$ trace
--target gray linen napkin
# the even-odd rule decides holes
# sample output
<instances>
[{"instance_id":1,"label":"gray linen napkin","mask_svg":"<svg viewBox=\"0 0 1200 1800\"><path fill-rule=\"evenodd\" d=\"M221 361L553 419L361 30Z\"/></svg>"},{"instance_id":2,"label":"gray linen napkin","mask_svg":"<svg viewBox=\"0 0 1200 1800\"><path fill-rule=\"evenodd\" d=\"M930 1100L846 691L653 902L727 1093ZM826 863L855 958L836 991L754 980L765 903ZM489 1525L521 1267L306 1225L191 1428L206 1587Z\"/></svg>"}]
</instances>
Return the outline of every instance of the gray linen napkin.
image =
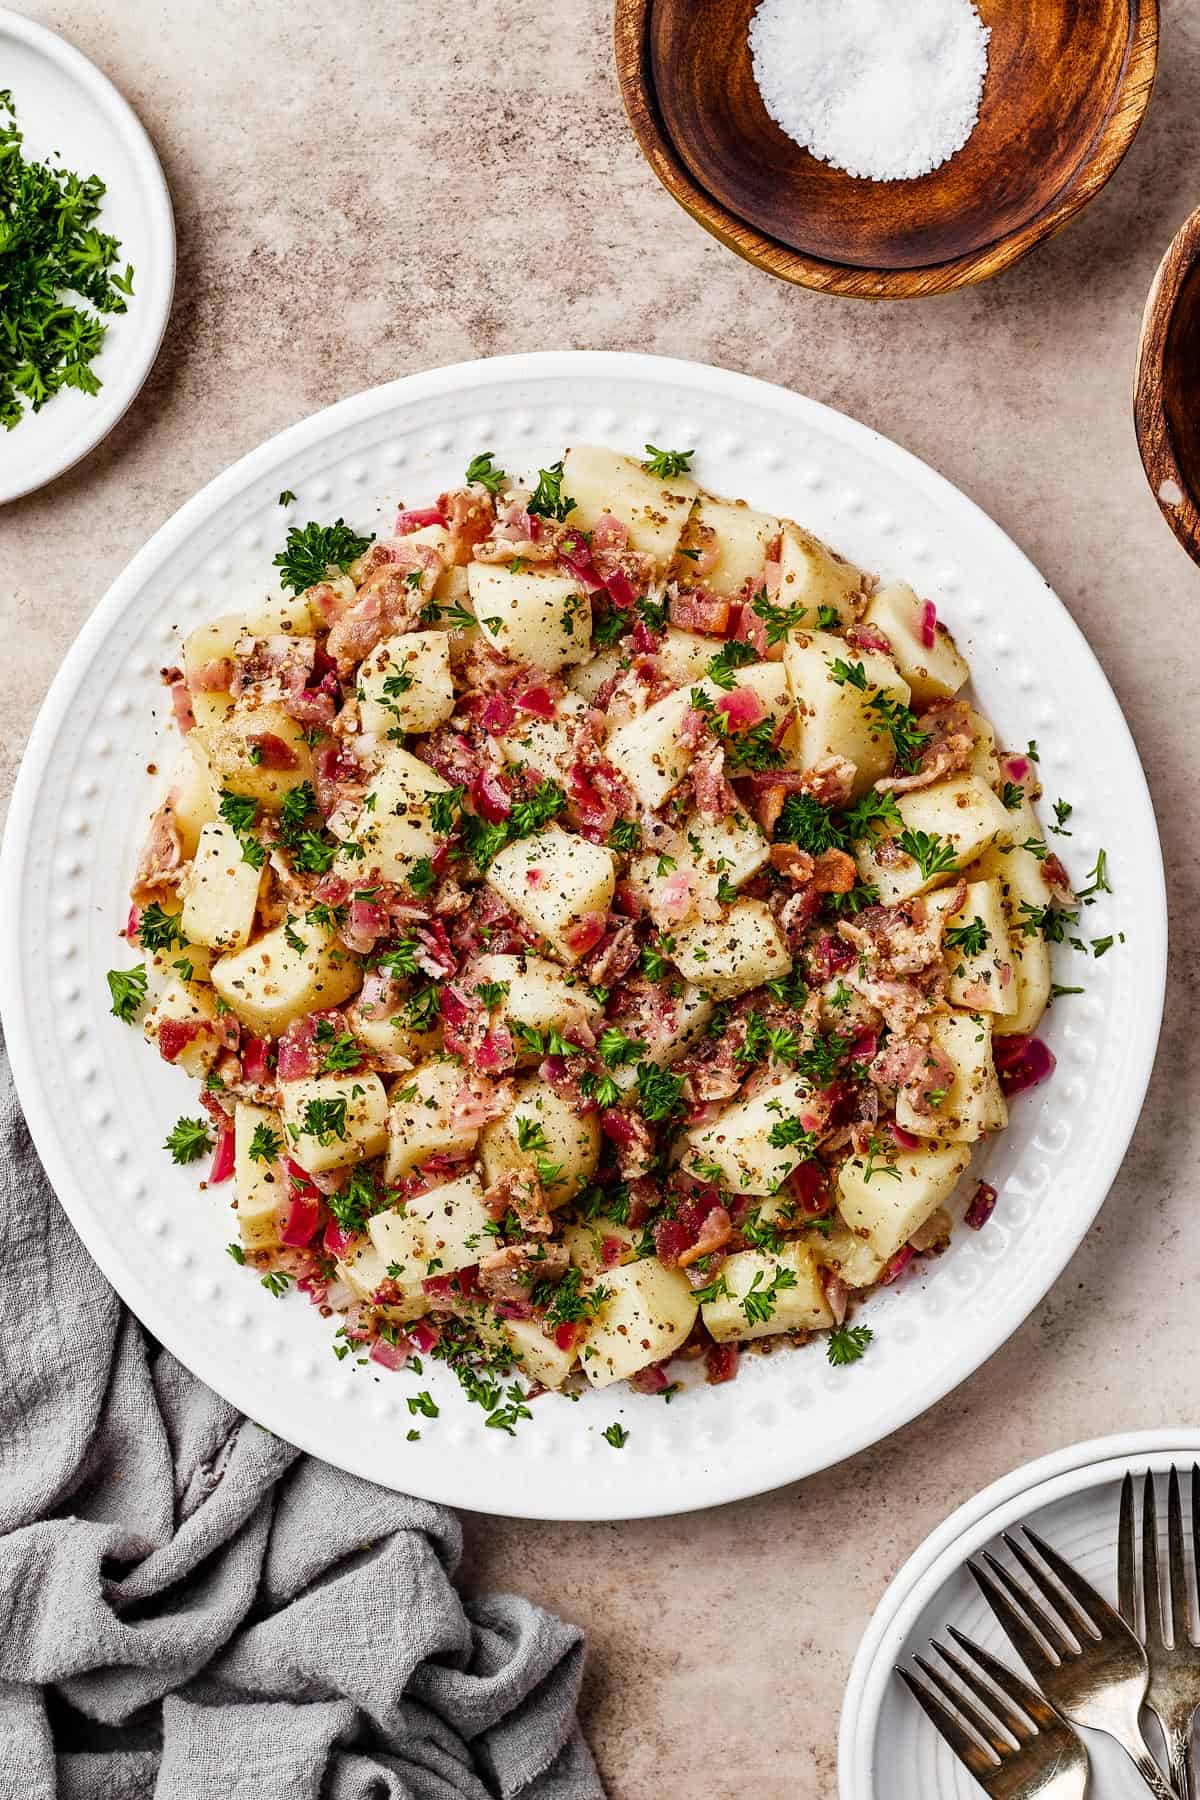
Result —
<instances>
[{"instance_id":1,"label":"gray linen napkin","mask_svg":"<svg viewBox=\"0 0 1200 1800\"><path fill-rule=\"evenodd\" d=\"M0 1041L0 1800L430 1800L603 1800L603 1790L574 1714L585 1653L581 1633L516 1596L462 1600L451 1582L461 1551L461 1526L447 1509L382 1490L303 1455L239 1414L144 1337L86 1253L52 1194L28 1136Z\"/></svg>"}]
</instances>

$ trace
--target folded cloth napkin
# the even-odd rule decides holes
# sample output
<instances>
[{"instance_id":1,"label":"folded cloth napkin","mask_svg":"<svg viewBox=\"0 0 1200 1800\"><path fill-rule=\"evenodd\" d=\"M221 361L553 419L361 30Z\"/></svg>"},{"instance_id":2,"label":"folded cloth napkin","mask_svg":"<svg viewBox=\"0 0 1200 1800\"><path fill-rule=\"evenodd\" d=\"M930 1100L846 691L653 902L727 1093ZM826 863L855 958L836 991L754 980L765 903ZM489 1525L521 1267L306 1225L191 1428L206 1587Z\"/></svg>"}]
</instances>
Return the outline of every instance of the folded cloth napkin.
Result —
<instances>
[{"instance_id":1,"label":"folded cloth napkin","mask_svg":"<svg viewBox=\"0 0 1200 1800\"><path fill-rule=\"evenodd\" d=\"M299 1453L235 1411L146 1338L92 1263L53 1196L29 1139L0 1042L0 1800L511 1800L603 1800L603 1790L575 1717L585 1650L580 1632L515 1596L462 1599L451 1582L462 1549L460 1523L447 1509L385 1491Z\"/></svg>"}]
</instances>

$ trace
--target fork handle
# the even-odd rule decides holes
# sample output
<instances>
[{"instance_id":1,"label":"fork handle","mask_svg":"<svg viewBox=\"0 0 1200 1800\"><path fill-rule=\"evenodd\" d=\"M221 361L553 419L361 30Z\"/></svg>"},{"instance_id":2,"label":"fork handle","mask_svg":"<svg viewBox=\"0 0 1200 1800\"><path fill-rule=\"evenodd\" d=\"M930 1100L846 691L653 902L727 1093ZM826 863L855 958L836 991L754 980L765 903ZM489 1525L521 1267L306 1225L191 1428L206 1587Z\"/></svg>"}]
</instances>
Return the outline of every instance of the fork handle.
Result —
<instances>
[{"instance_id":1,"label":"fork handle","mask_svg":"<svg viewBox=\"0 0 1200 1800\"><path fill-rule=\"evenodd\" d=\"M1168 1736L1168 1757L1173 1782L1180 1800L1193 1800L1194 1790L1191 1771L1190 1752L1191 1727L1180 1733L1173 1733Z\"/></svg>"},{"instance_id":2,"label":"fork handle","mask_svg":"<svg viewBox=\"0 0 1200 1800\"><path fill-rule=\"evenodd\" d=\"M1188 1790L1178 1790L1168 1783L1144 1746L1119 1740L1134 1764L1148 1789L1159 1800L1188 1800Z\"/></svg>"}]
</instances>

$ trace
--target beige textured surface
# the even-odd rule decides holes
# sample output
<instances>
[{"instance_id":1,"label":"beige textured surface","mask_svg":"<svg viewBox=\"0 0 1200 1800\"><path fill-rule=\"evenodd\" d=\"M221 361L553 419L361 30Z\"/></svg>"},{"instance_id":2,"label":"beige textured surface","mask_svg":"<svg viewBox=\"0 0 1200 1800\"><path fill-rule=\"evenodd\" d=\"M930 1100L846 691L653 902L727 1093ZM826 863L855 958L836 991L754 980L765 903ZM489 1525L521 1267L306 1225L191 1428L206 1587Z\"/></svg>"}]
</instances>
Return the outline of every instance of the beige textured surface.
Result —
<instances>
[{"instance_id":1,"label":"beige textured surface","mask_svg":"<svg viewBox=\"0 0 1200 1800\"><path fill-rule=\"evenodd\" d=\"M1142 301L1163 247L1200 195L1200 6L1165 0L1162 75L1146 126L1116 181L1074 228L995 284L940 301L876 308L813 297L760 276L711 242L656 186L628 137L610 66L607 1L341 0L337 7L293 7L278 0L41 0L22 9L68 35L123 87L156 140L174 194L179 226L179 293L165 349L145 395L105 445L55 486L0 513L0 724L6 785L62 649L129 555L195 488L270 433L337 397L414 369L488 353L552 346L636 348L686 355L780 380L854 414L912 448L972 494L1031 554L1089 634L1124 703L1156 794L1171 883L1175 948L1165 1039L1143 1126L1094 1236L1023 1331L972 1381L897 1439L835 1471L766 1499L676 1521L595 1528L469 1520L471 1579L513 1586L587 1624L593 1645L586 1720L615 1800L659 1800L703 1789L710 1799L825 1800L833 1794L835 1725L848 1664L873 1605L898 1564L953 1505L1024 1459L1092 1433L1195 1419L1196 967L1195 658L1200 576L1174 544L1141 480L1127 397Z\"/></svg>"}]
</instances>

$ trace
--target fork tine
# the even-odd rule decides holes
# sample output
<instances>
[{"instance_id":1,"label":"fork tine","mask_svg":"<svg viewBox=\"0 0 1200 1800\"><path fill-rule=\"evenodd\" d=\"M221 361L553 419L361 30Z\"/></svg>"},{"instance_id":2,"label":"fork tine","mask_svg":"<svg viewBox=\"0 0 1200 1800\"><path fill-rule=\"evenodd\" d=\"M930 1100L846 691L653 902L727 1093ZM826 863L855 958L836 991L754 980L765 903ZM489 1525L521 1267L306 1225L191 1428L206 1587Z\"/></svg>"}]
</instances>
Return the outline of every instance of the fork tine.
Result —
<instances>
[{"instance_id":1,"label":"fork tine","mask_svg":"<svg viewBox=\"0 0 1200 1800\"><path fill-rule=\"evenodd\" d=\"M1173 1464L1170 1468L1168 1490L1168 1579L1171 1615L1172 1643L1177 1647L1191 1640L1191 1619L1184 1552L1180 1487L1177 1469Z\"/></svg>"},{"instance_id":2,"label":"fork tine","mask_svg":"<svg viewBox=\"0 0 1200 1800\"><path fill-rule=\"evenodd\" d=\"M977 1697L1019 1745L1027 1742L1036 1734L1030 1725L1015 1712L1007 1702L1007 1696L998 1697L972 1666L934 1640L931 1646L955 1673L966 1688ZM1011 1752L1011 1746L996 1736L993 1726L982 1732L1000 1756Z\"/></svg>"},{"instance_id":3,"label":"fork tine","mask_svg":"<svg viewBox=\"0 0 1200 1800\"><path fill-rule=\"evenodd\" d=\"M1057 1589L1019 1541L1005 1533L1003 1539L1012 1554L1046 1604L1053 1609L1057 1622L1064 1622L1083 1648L1095 1641L1096 1634L1087 1621ZM1064 1643L1062 1655L1074 1655L1073 1651Z\"/></svg>"},{"instance_id":4,"label":"fork tine","mask_svg":"<svg viewBox=\"0 0 1200 1800\"><path fill-rule=\"evenodd\" d=\"M1122 1483L1120 1498L1117 1556L1117 1572L1118 1610L1132 1629L1137 1630L1137 1613L1134 1539L1135 1533L1133 1476L1127 1472Z\"/></svg>"},{"instance_id":5,"label":"fork tine","mask_svg":"<svg viewBox=\"0 0 1200 1800\"><path fill-rule=\"evenodd\" d=\"M990 1554L985 1552L985 1559L992 1574L986 1573L975 1559L969 1560L967 1566L1013 1646L1036 1679L1041 1680L1053 1675L1057 1665L1047 1656L1046 1652L1004 1590L1006 1586L1016 1588L1007 1572ZM1036 1618L1036 1608L1030 1611Z\"/></svg>"},{"instance_id":6,"label":"fork tine","mask_svg":"<svg viewBox=\"0 0 1200 1800\"><path fill-rule=\"evenodd\" d=\"M981 1780L994 1774L999 1765L967 1733L956 1718L943 1705L936 1695L930 1692L903 1667L897 1667L895 1672L954 1753L972 1775Z\"/></svg>"},{"instance_id":7,"label":"fork tine","mask_svg":"<svg viewBox=\"0 0 1200 1800\"><path fill-rule=\"evenodd\" d=\"M1146 1470L1143 1487L1142 1535L1142 1576L1147 1646L1163 1646L1165 1642L1162 1613L1158 1553L1158 1529L1154 1477L1152 1471Z\"/></svg>"},{"instance_id":8,"label":"fork tine","mask_svg":"<svg viewBox=\"0 0 1200 1800\"><path fill-rule=\"evenodd\" d=\"M1013 1746L997 1729L996 1725L977 1708L971 1699L934 1666L919 1654L914 1654L913 1660L926 1678L1000 1759L1013 1752ZM933 1649L948 1662L952 1668L956 1668L956 1661L935 1641L931 1641ZM981 1682L976 1681L967 1683L971 1691L979 1693L986 1703L988 1697Z\"/></svg>"},{"instance_id":9,"label":"fork tine","mask_svg":"<svg viewBox=\"0 0 1200 1800\"><path fill-rule=\"evenodd\" d=\"M1042 1695L1006 1664L952 1626L947 1626L947 1632L964 1653L973 1659L996 1686L1042 1730L1053 1729L1061 1725L1061 1720ZM998 1713L1006 1725L1016 1733L1018 1727L1009 1719Z\"/></svg>"},{"instance_id":10,"label":"fork tine","mask_svg":"<svg viewBox=\"0 0 1200 1800\"><path fill-rule=\"evenodd\" d=\"M1118 1613L1088 1581L1063 1557L1028 1526L1023 1526L1022 1531L1060 1582L1085 1611L1098 1633L1103 1637L1115 1636L1121 1642L1138 1641Z\"/></svg>"}]
</instances>

